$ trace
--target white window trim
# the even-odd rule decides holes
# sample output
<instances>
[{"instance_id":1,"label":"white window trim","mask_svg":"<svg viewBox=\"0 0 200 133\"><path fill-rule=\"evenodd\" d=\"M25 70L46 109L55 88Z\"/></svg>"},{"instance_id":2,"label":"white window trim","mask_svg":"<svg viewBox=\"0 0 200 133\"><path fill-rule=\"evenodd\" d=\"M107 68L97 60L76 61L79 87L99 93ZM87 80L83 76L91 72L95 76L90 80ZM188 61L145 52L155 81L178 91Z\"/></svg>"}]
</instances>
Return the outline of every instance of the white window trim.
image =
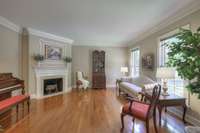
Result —
<instances>
[{"instance_id":1,"label":"white window trim","mask_svg":"<svg viewBox=\"0 0 200 133\"><path fill-rule=\"evenodd\" d=\"M182 26L178 28L176 28L176 29L169 32L165 33L157 38L157 68L160 67L160 41L163 39L167 38L171 36L175 36L174 35L179 33L179 28L187 29L191 29L191 24L187 24ZM184 88L184 98L185 96L188 100L187 103L189 107L190 105L190 93L186 90L188 89ZM187 85L188 83L188 81L184 81L184 85Z\"/></svg>"},{"instance_id":2,"label":"white window trim","mask_svg":"<svg viewBox=\"0 0 200 133\"><path fill-rule=\"evenodd\" d=\"M130 49L130 70L131 70L130 73L131 78L132 76L132 68L131 67L133 67L132 64L133 66L132 57L132 51L137 50L135 49L139 49L139 77L141 74L141 54L140 47L138 46L136 47L134 47Z\"/></svg>"},{"instance_id":3,"label":"white window trim","mask_svg":"<svg viewBox=\"0 0 200 133\"><path fill-rule=\"evenodd\" d=\"M165 33L157 38L157 46L158 44L157 49L157 67L160 67L160 40L167 38L171 36L175 36L174 35L179 33L179 28L176 28L176 29L169 32ZM190 24L186 24L186 25L181 26L181 28L187 29L191 29L191 25Z\"/></svg>"}]
</instances>

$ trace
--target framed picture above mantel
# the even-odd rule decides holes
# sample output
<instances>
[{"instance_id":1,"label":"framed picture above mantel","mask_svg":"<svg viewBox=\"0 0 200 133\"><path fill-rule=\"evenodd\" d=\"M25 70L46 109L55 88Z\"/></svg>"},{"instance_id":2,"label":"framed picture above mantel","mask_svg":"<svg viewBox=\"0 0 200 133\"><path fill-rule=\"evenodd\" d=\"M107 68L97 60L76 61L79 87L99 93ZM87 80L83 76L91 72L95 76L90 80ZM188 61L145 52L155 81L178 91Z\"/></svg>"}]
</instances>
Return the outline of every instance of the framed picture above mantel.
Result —
<instances>
[{"instance_id":1,"label":"framed picture above mantel","mask_svg":"<svg viewBox=\"0 0 200 133\"><path fill-rule=\"evenodd\" d=\"M62 58L62 48L60 47L48 45L46 43L45 48L45 59L48 60L61 60Z\"/></svg>"},{"instance_id":2,"label":"framed picture above mantel","mask_svg":"<svg viewBox=\"0 0 200 133\"><path fill-rule=\"evenodd\" d=\"M44 60L41 62L39 62L40 65L38 66L47 67L66 67L66 62L62 59L64 59L69 56L71 55L68 55L68 45L67 45L64 43L59 42L55 41L53 41L41 39L40 41L39 52L40 53L36 53L43 56Z\"/></svg>"},{"instance_id":3,"label":"framed picture above mantel","mask_svg":"<svg viewBox=\"0 0 200 133\"><path fill-rule=\"evenodd\" d=\"M58 43L59 42L50 41L42 40L41 38L40 43L40 54L45 56L44 57L45 62L53 62L57 61L55 62L59 61L59 62L63 60L63 58L67 55L66 46L67 48L66 44Z\"/></svg>"}]
</instances>

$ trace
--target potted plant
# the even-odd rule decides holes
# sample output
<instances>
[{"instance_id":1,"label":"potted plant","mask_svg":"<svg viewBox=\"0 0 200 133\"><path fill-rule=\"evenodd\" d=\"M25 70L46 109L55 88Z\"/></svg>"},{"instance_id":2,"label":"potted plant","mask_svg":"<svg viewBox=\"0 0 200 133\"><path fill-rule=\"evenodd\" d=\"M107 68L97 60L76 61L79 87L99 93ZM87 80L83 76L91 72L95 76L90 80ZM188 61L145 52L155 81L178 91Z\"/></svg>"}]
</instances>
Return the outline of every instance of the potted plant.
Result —
<instances>
[{"instance_id":1,"label":"potted plant","mask_svg":"<svg viewBox=\"0 0 200 133\"><path fill-rule=\"evenodd\" d=\"M33 54L33 59L37 62L45 61L44 60L44 56L40 54L35 54L34 56Z\"/></svg>"},{"instance_id":2,"label":"potted plant","mask_svg":"<svg viewBox=\"0 0 200 133\"><path fill-rule=\"evenodd\" d=\"M72 58L70 57L65 57L64 56L63 61L67 64L72 62Z\"/></svg>"},{"instance_id":3,"label":"potted plant","mask_svg":"<svg viewBox=\"0 0 200 133\"><path fill-rule=\"evenodd\" d=\"M33 59L36 61L38 66L40 66L40 62L44 61L44 59L45 59L43 55L39 54L35 54L34 56L33 54Z\"/></svg>"},{"instance_id":4,"label":"potted plant","mask_svg":"<svg viewBox=\"0 0 200 133\"><path fill-rule=\"evenodd\" d=\"M200 99L200 26L197 31L194 33L190 30L181 29L177 36L178 41L167 45L170 51L168 54L168 65L176 68L177 71L179 76L184 79L189 80L189 84L185 87L193 94L193 93L198 94L198 98Z\"/></svg>"}]
</instances>

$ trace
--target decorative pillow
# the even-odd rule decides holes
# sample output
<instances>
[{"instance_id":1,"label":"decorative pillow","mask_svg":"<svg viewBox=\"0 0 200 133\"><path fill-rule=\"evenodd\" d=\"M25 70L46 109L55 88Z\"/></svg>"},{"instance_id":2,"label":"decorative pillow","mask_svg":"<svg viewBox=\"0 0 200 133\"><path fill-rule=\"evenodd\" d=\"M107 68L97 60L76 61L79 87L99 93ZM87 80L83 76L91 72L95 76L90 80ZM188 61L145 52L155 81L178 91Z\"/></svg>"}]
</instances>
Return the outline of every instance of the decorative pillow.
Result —
<instances>
[{"instance_id":1,"label":"decorative pillow","mask_svg":"<svg viewBox=\"0 0 200 133\"><path fill-rule=\"evenodd\" d=\"M123 82L131 82L132 78L130 77L122 77L121 80Z\"/></svg>"},{"instance_id":2,"label":"decorative pillow","mask_svg":"<svg viewBox=\"0 0 200 133\"><path fill-rule=\"evenodd\" d=\"M131 82L136 85L141 87L145 87L143 86L147 84L157 83L150 78L146 76L142 76L138 77L132 78Z\"/></svg>"}]
</instances>

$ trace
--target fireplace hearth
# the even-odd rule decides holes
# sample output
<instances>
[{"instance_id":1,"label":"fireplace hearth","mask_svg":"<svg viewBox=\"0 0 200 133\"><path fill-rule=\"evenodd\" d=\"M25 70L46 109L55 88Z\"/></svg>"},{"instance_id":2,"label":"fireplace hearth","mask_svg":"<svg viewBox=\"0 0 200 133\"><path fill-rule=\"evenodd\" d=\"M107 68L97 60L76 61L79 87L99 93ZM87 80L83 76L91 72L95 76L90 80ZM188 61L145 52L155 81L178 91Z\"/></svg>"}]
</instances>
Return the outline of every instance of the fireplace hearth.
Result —
<instances>
[{"instance_id":1,"label":"fireplace hearth","mask_svg":"<svg viewBox=\"0 0 200 133\"><path fill-rule=\"evenodd\" d=\"M63 90L63 79L61 78L55 78L53 79L44 79L44 86L43 93L44 95L48 95L60 92L64 91Z\"/></svg>"}]
</instances>

